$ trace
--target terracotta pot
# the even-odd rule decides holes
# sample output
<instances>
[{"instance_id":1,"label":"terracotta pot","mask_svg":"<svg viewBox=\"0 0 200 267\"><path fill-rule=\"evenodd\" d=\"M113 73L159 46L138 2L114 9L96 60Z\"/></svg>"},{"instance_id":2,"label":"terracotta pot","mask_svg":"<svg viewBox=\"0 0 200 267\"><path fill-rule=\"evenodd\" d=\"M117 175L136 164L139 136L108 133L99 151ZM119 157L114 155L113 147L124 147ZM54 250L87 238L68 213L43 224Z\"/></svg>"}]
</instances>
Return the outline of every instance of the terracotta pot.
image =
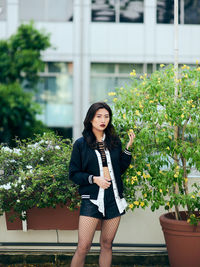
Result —
<instances>
[{"instance_id":1,"label":"terracotta pot","mask_svg":"<svg viewBox=\"0 0 200 267\"><path fill-rule=\"evenodd\" d=\"M58 205L55 209L50 207L51 208L33 208L28 210L27 213L27 229L38 230L77 230L78 228L79 213L79 209L72 211L71 211L66 207L62 207ZM14 213L12 212L8 213L6 213L6 217L7 229L10 230L22 230L22 221L18 218L16 218L13 222L9 221L9 217ZM100 228L100 225L99 223L97 230L101 229Z\"/></svg>"},{"instance_id":2,"label":"terracotta pot","mask_svg":"<svg viewBox=\"0 0 200 267\"><path fill-rule=\"evenodd\" d=\"M187 223L186 216L184 218L185 212L181 212L181 216L184 220L179 221L174 219L174 213L166 213L160 217L160 222L164 234L165 240L167 246L168 254L170 265L170 267L200 267L199 254L200 256L200 224L197 226L193 226Z\"/></svg>"}]
</instances>

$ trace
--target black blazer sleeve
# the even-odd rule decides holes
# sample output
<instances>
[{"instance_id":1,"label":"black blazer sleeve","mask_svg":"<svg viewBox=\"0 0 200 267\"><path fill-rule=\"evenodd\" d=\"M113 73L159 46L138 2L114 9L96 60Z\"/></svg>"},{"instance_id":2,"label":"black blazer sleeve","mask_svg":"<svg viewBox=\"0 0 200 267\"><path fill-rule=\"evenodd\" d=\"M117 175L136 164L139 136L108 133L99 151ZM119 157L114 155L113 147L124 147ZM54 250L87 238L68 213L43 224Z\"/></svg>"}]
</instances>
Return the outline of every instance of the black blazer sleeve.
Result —
<instances>
[{"instance_id":1,"label":"black blazer sleeve","mask_svg":"<svg viewBox=\"0 0 200 267\"><path fill-rule=\"evenodd\" d=\"M72 155L71 153L71 158L69 166L69 179L73 181L75 184L82 185L90 185L88 178L90 174L82 171L82 164L81 153L78 140L76 141L73 146Z\"/></svg>"},{"instance_id":2,"label":"black blazer sleeve","mask_svg":"<svg viewBox=\"0 0 200 267\"><path fill-rule=\"evenodd\" d=\"M131 162L132 156L131 157L131 152L129 152L126 148L123 152L122 150L122 146L120 141L120 169L121 175L124 173L129 166Z\"/></svg>"}]
</instances>

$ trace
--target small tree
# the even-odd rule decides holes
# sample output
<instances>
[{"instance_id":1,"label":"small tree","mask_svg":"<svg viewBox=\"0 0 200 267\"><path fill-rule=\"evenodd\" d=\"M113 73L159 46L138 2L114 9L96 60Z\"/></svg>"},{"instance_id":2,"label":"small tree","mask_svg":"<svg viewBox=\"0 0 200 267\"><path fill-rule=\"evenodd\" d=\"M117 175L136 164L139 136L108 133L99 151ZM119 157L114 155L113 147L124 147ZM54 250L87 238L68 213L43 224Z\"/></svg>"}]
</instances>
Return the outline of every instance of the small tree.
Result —
<instances>
[{"instance_id":1,"label":"small tree","mask_svg":"<svg viewBox=\"0 0 200 267\"><path fill-rule=\"evenodd\" d=\"M29 89L33 92L39 80L38 72L42 70L44 65L41 59L41 52L50 47L49 35L41 32L34 28L33 24L25 25L22 24L18 29L17 33L13 35L7 40L1 40L0 43L0 119L0 143L4 142L10 145L16 145L13 140L16 136L21 139L33 136L34 133L40 133L46 128L42 123L36 119L36 115L41 112L40 106L34 102L32 94L24 91L22 87Z\"/></svg>"},{"instance_id":2,"label":"small tree","mask_svg":"<svg viewBox=\"0 0 200 267\"><path fill-rule=\"evenodd\" d=\"M49 35L41 32L34 28L32 23L28 25L22 24L18 29L16 34L12 35L8 40L0 40L0 84L11 84L17 82L21 84L26 84L26 87L33 89L36 85L39 79L38 72L43 70L44 64L41 59L41 52L45 50L50 46Z\"/></svg>"},{"instance_id":3,"label":"small tree","mask_svg":"<svg viewBox=\"0 0 200 267\"><path fill-rule=\"evenodd\" d=\"M120 135L125 139L130 128L136 133L136 137L133 148L133 162L129 169L126 177L124 177L126 190L126 196L129 203L129 208L133 210L137 207L143 207L150 206L153 211L163 205L167 211L176 206L177 218L180 219L179 206L182 206L185 210L189 220L195 225L199 219L195 212L199 213L200 209L200 196L199 192L200 186L197 184L193 184L193 191L189 192L188 185L188 175L194 167L200 171L200 66L192 69L188 66L184 65L179 72L180 79L178 80L179 92L177 99L174 102L174 86L175 86L173 66L169 66L153 73L149 78L146 74L140 77L140 80L136 79L136 74L134 70L130 73L133 78L133 83L130 87L117 89L116 93L112 93L114 104L114 123ZM177 141L174 137L174 128L176 125L178 129L178 134ZM177 184L178 186L178 191L174 191ZM177 162L174 158L175 153L178 160Z\"/></svg>"}]
</instances>

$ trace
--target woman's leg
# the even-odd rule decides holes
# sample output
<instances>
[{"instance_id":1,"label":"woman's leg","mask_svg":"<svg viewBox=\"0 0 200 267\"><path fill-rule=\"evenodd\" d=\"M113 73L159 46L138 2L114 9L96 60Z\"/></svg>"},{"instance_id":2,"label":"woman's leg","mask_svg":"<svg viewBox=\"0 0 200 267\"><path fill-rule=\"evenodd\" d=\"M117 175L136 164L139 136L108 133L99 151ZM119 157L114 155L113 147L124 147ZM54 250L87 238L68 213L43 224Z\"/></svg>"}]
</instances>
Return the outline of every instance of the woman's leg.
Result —
<instances>
[{"instance_id":1,"label":"woman's leg","mask_svg":"<svg viewBox=\"0 0 200 267\"><path fill-rule=\"evenodd\" d=\"M102 220L102 227L100 239L101 250L99 260L99 266L102 267L109 267L111 266L112 258L112 243L113 241L119 225L120 219L121 218L120 216L112 219L104 220Z\"/></svg>"},{"instance_id":2,"label":"woman's leg","mask_svg":"<svg viewBox=\"0 0 200 267\"><path fill-rule=\"evenodd\" d=\"M90 249L91 245L94 235L99 219L91 217L85 216L80 216L79 218L79 222L78 241L78 245L76 251L74 255L71 263L71 267L82 267L84 266L85 258L86 255Z\"/></svg>"}]
</instances>

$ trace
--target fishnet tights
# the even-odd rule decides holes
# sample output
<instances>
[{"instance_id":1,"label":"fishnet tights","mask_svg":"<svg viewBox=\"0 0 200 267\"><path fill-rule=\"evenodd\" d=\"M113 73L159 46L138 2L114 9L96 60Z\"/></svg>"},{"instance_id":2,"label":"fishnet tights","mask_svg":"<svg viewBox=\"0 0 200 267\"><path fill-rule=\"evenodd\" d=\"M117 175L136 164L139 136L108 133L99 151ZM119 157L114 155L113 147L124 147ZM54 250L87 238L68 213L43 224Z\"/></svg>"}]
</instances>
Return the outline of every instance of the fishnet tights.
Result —
<instances>
[{"instance_id":1,"label":"fishnet tights","mask_svg":"<svg viewBox=\"0 0 200 267\"><path fill-rule=\"evenodd\" d=\"M97 225L100 219L84 216L80 216L79 219L79 227L78 242L78 246L71 263L71 267L84 267L84 264L86 255L90 249L91 245ZM99 266L102 267L109 267L111 266L112 256L112 243L113 241L119 225L120 220L120 216L115 218L107 220L102 220L102 226L100 239L101 249L99 260Z\"/></svg>"}]
</instances>

